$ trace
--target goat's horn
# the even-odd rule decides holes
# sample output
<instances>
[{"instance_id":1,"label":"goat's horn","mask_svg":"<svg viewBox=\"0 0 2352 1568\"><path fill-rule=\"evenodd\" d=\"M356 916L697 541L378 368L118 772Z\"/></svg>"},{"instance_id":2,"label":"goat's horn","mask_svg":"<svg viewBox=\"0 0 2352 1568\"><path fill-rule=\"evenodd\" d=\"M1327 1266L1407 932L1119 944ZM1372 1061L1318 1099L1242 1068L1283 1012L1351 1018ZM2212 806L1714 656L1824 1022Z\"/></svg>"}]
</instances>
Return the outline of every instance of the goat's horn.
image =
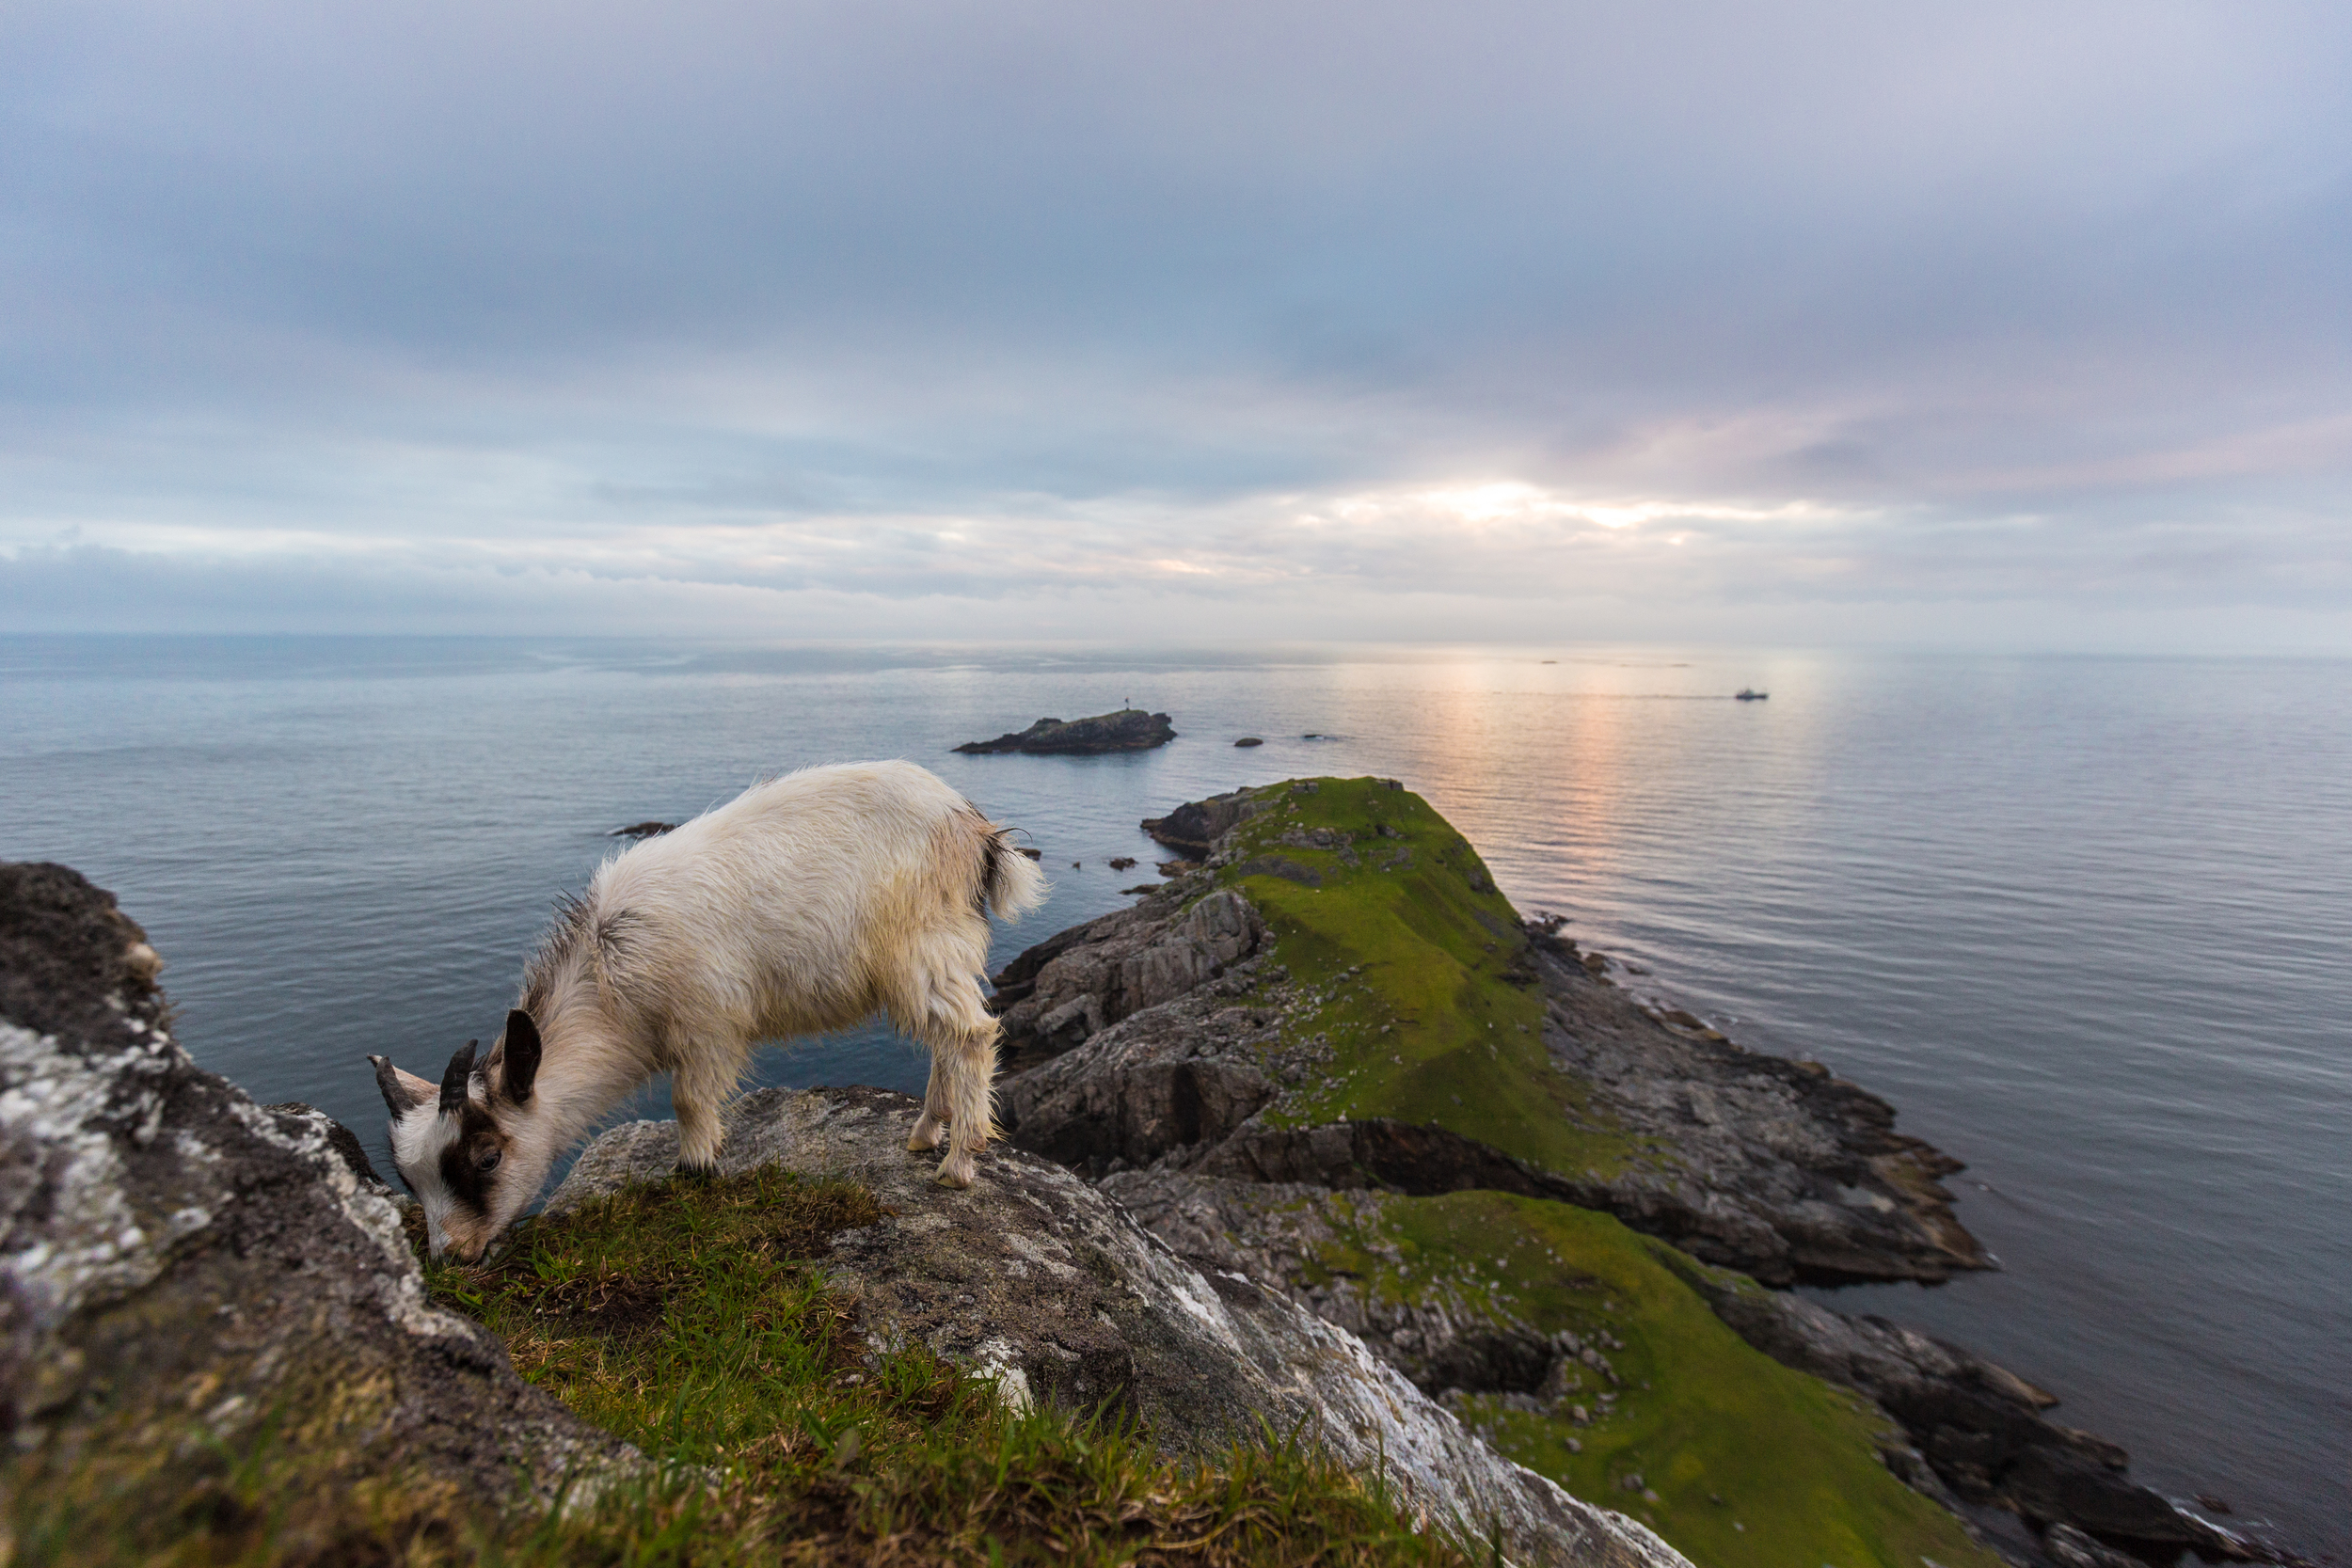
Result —
<instances>
[{"instance_id":1,"label":"goat's horn","mask_svg":"<svg viewBox=\"0 0 2352 1568\"><path fill-rule=\"evenodd\" d=\"M455 1115L461 1113L468 1100L468 1085L473 1068L478 1040L470 1039L452 1058L442 1080L438 1109L442 1116Z\"/></svg>"}]
</instances>

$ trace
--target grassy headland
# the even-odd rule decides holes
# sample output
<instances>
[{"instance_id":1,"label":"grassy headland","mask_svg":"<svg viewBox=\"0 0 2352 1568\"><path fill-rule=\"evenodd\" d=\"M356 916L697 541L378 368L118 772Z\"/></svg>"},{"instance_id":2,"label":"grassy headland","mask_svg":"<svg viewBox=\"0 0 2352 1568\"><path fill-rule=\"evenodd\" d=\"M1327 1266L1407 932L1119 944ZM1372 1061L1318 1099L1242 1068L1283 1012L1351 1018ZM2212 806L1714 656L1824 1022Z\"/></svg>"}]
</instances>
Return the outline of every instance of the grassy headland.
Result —
<instances>
[{"instance_id":1,"label":"grassy headland","mask_svg":"<svg viewBox=\"0 0 2352 1568\"><path fill-rule=\"evenodd\" d=\"M1695 1562L1733 1568L1998 1568L1947 1511L1897 1481L1877 1451L1900 1436L1860 1397L1779 1365L1737 1338L1685 1279L1705 1266L1601 1213L1541 1199L1480 1190L1430 1197L1328 1198L1338 1236L1295 1284L1311 1287L1343 1279L1373 1298L1605 1344L1614 1381L1591 1369L1556 1402L1473 1394L1458 1409L1503 1452L1588 1500L1641 1517ZM1321 778L1273 787L1222 845L1214 884L1240 888L1265 918L1292 1000L1281 1049L1313 1048L1319 1074L1268 1115L1287 1126L1380 1117L1438 1125L1563 1174L1609 1176L1639 1164L1670 1169L1671 1152L1630 1133L1592 1104L1586 1085L1550 1062L1541 1034L1545 1005L1520 921L1470 845L1421 798L1381 780Z\"/></svg>"},{"instance_id":2,"label":"grassy headland","mask_svg":"<svg viewBox=\"0 0 2352 1568\"><path fill-rule=\"evenodd\" d=\"M1612 1175L1629 1160L1661 1158L1592 1108L1583 1085L1551 1067L1541 1039L1544 999L1534 982L1520 921L1467 840L1420 797L1378 780L1323 778L1275 787L1258 813L1232 832L1240 858L1216 873L1218 884L1238 887L1265 917L1292 984L1308 1000L1284 1031L1297 1041L1318 1040L1327 1053L1320 1085L1285 1102L1269 1119L1293 1126L1384 1116L1439 1125L1563 1174Z\"/></svg>"}]
</instances>

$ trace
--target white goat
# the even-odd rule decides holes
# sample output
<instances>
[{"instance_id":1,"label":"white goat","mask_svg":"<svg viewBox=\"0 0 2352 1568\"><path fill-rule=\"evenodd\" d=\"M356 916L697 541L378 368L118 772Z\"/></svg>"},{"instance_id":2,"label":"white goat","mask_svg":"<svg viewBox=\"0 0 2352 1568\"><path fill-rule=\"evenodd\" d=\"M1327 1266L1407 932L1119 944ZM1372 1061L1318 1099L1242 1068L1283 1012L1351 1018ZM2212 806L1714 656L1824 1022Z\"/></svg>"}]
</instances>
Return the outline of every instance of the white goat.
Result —
<instances>
[{"instance_id":1,"label":"white goat","mask_svg":"<svg viewBox=\"0 0 2352 1568\"><path fill-rule=\"evenodd\" d=\"M455 1053L438 1086L370 1056L391 1116L390 1141L398 1172L424 1207L432 1248L471 1261L535 1196L554 1161L611 1109L659 1072L670 1072L680 1130L680 1174L713 1175L723 1134L720 1115L757 1041L850 1026L879 1011L931 1052L930 1085L908 1148L930 1150L949 1132L939 1180L967 1187L990 1132L998 1022L987 1012L977 977L986 971L991 911L1010 919L1042 900L1044 878L976 807L923 768L902 761L810 768L752 787L731 802L606 861L582 899L568 902L525 971L519 999L486 1058L477 1064L474 1040Z\"/></svg>"}]
</instances>

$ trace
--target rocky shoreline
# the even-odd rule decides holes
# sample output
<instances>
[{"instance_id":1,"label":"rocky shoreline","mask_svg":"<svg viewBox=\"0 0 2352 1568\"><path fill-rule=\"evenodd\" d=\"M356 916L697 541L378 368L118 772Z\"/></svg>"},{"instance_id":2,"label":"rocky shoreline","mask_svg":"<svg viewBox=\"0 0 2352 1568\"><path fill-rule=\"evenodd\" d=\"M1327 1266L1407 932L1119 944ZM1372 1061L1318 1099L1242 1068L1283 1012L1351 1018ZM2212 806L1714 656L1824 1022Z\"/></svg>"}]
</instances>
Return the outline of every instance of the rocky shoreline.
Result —
<instances>
[{"instance_id":1,"label":"rocky shoreline","mask_svg":"<svg viewBox=\"0 0 2352 1568\"><path fill-rule=\"evenodd\" d=\"M1376 978L1381 959L1315 951L1343 927L1318 899L1438 860L1472 906L1492 889L1475 856L1401 826L1376 789L1339 815L1316 809L1345 784L1324 780L1191 801L1143 828L1184 857L1175 879L1126 909L1057 935L1019 957L996 979L1013 1073L1001 1092L1010 1137L1092 1180L1183 1256L1262 1281L1354 1334L1424 1391L1464 1411L1567 1420L1571 1452L1595 1417L1594 1339L1387 1275L1361 1238L1395 1232L1414 1201L1467 1192L1504 1194L1603 1212L1671 1245L1657 1254L1742 1339L1775 1361L1866 1397L1899 1435L1880 1448L1888 1470L1946 1507L2004 1509L2029 1525L2047 1561L2166 1561L2184 1548L2212 1559L2287 1560L2183 1511L2129 1478L2122 1449L2044 1418L2052 1396L1966 1352L1878 1319L1850 1318L1767 1286L1899 1279L1931 1282L1994 1265L1957 1219L1942 1180L1959 1163L1895 1131L1892 1106L1820 1067L1744 1051L1695 1020L1642 1006L1549 922L1519 922L1473 906L1483 959L1500 987L1538 1000L1540 1046L1563 1113L1619 1152L1581 1166L1506 1148L1433 1094L1421 1114L1363 1115L1377 1106L1317 1095L1390 1049Z\"/></svg>"}]
</instances>

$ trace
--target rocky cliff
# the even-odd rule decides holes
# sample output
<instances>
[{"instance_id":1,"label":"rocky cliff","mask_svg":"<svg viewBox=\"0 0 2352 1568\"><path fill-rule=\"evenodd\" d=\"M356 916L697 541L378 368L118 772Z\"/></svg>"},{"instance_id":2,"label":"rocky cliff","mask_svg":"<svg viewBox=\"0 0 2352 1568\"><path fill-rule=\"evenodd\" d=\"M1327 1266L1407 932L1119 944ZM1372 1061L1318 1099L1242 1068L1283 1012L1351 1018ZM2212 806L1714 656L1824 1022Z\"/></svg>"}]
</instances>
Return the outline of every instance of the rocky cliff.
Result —
<instances>
[{"instance_id":1,"label":"rocky cliff","mask_svg":"<svg viewBox=\"0 0 2352 1568\"><path fill-rule=\"evenodd\" d=\"M1136 906L1053 937L1006 967L997 988L1016 1073L1001 1094L1012 1137L1092 1179L1186 1258L1259 1279L1343 1327L1515 1456L1585 1496L1619 1497L1692 1557L1720 1564L1775 1561L1808 1537L1842 1564L1867 1541L1883 1561L1991 1560L1945 1505L1987 1504L2144 1551L2241 1555L2247 1548L2128 1480L2121 1449L2042 1418L2049 1396L1963 1352L1882 1323L1852 1321L1754 1283L1942 1278L1991 1262L1955 1218L1940 1179L1958 1164L1895 1131L1891 1106L1817 1066L1747 1053L1692 1018L1641 1006L1549 923L1523 923L1458 833L1393 780L1305 780L1187 804L1143 826L1188 860Z\"/></svg>"},{"instance_id":2,"label":"rocky cliff","mask_svg":"<svg viewBox=\"0 0 2352 1568\"><path fill-rule=\"evenodd\" d=\"M0 1560L116 1562L172 1550L207 1560L339 1561L422 1539L486 1533L543 1511L568 1476L577 1492L632 1467L635 1453L517 1379L499 1343L477 1324L430 1305L395 1207L346 1133L307 1108L267 1109L188 1059L156 979L161 960L110 896L60 865L0 864Z\"/></svg>"}]
</instances>

